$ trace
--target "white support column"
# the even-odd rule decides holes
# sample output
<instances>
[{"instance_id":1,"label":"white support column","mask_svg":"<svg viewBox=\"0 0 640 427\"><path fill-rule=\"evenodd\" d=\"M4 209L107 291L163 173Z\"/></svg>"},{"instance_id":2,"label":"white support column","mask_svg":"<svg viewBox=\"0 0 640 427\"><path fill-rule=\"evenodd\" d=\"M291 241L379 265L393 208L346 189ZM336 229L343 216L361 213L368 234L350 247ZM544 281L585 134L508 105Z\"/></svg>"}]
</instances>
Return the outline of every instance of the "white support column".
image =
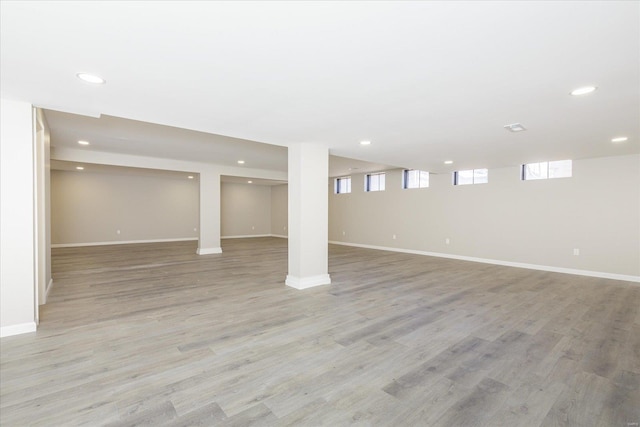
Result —
<instances>
[{"instance_id":1,"label":"white support column","mask_svg":"<svg viewBox=\"0 0 640 427\"><path fill-rule=\"evenodd\" d=\"M200 173L200 202L199 235L199 243L197 251L198 255L217 254L222 253L220 242L220 174L216 171L204 171Z\"/></svg>"},{"instance_id":2,"label":"white support column","mask_svg":"<svg viewBox=\"0 0 640 427\"><path fill-rule=\"evenodd\" d=\"M0 291L0 337L36 331L36 258L37 242L35 233L36 219L35 203L34 144L34 124L31 104L2 99L0 109Z\"/></svg>"},{"instance_id":3,"label":"white support column","mask_svg":"<svg viewBox=\"0 0 640 427\"><path fill-rule=\"evenodd\" d=\"M290 146L288 150L288 180L289 208L288 224L289 228L288 251L288 274L286 280L286 285L299 289L303 289L316 286L330 284L331 280L328 271L328 148L318 145L305 143Z\"/></svg>"}]
</instances>

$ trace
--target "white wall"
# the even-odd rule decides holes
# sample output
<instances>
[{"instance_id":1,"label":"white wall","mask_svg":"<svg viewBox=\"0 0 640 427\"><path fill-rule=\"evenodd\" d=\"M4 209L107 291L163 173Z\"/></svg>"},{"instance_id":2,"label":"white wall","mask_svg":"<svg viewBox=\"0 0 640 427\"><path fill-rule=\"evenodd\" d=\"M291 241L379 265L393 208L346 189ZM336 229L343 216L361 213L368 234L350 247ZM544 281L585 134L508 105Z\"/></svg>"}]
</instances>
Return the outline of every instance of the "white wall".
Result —
<instances>
[{"instance_id":1,"label":"white wall","mask_svg":"<svg viewBox=\"0 0 640 427\"><path fill-rule=\"evenodd\" d=\"M35 292L36 238L34 228L37 219L35 210L34 129L34 121L31 104L2 99L0 106L0 336L5 336L34 331L36 327L36 299Z\"/></svg>"},{"instance_id":2,"label":"white wall","mask_svg":"<svg viewBox=\"0 0 640 427\"><path fill-rule=\"evenodd\" d=\"M277 236L288 236L288 185L286 184L273 186L271 188L271 234Z\"/></svg>"},{"instance_id":3,"label":"white wall","mask_svg":"<svg viewBox=\"0 0 640 427\"><path fill-rule=\"evenodd\" d=\"M271 235L271 187L264 185L233 183L221 183L221 234L223 238L228 237Z\"/></svg>"},{"instance_id":4,"label":"white wall","mask_svg":"<svg viewBox=\"0 0 640 427\"><path fill-rule=\"evenodd\" d=\"M203 255L220 253L220 226L220 175L248 177L271 180L287 180L287 172L265 170L241 167L227 166L162 158L140 156L64 148L52 148L51 158L55 160L92 163L104 165L177 171L200 175L200 185L199 246L196 253Z\"/></svg>"},{"instance_id":5,"label":"white wall","mask_svg":"<svg viewBox=\"0 0 640 427\"><path fill-rule=\"evenodd\" d=\"M184 239L196 239L198 235L197 229L199 225L199 189L197 180L190 180L185 177L122 175L85 171L62 171L56 170L51 173L52 245L83 244L109 242Z\"/></svg>"},{"instance_id":6,"label":"white wall","mask_svg":"<svg viewBox=\"0 0 640 427\"><path fill-rule=\"evenodd\" d=\"M36 225L37 241L37 299L39 305L45 304L48 292L52 283L51 256L51 217L50 194L50 133L46 119L41 109L36 109L36 196L37 221Z\"/></svg>"},{"instance_id":7,"label":"white wall","mask_svg":"<svg viewBox=\"0 0 640 427\"><path fill-rule=\"evenodd\" d=\"M185 239L198 237L198 233L192 229L198 227L198 181L156 176L122 175L84 171L66 171L54 170L51 175L52 191L53 245L109 243L124 241ZM222 183L220 199L221 213L221 233L223 237L270 235L272 219L272 195L270 186L234 183ZM286 184L278 196L284 197L284 205L277 210L279 221L286 223Z\"/></svg>"},{"instance_id":8,"label":"white wall","mask_svg":"<svg viewBox=\"0 0 640 427\"><path fill-rule=\"evenodd\" d=\"M352 175L352 194L333 194L333 179L329 182L330 196L329 239L333 241L437 253L447 255L460 256L627 276L631 279L640 277L640 155L625 156L573 161L573 178L532 181L520 181L518 167L489 169L489 184L452 186L450 174L431 175L431 188L401 190L401 170L387 171L385 192L364 193L362 173ZM580 250L580 256L573 256L574 247ZM450 245L444 242L449 237Z\"/></svg>"}]
</instances>

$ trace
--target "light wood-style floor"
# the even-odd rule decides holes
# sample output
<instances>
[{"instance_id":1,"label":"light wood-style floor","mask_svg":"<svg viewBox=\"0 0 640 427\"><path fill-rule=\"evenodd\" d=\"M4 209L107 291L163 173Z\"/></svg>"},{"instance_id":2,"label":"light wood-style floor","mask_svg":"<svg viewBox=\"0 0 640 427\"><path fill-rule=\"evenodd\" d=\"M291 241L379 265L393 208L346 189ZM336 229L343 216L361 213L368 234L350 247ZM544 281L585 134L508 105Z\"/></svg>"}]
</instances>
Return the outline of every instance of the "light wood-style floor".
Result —
<instances>
[{"instance_id":1,"label":"light wood-style floor","mask_svg":"<svg viewBox=\"0 0 640 427\"><path fill-rule=\"evenodd\" d=\"M1 340L0 425L5 426L147 425L382 426L637 426L640 421L640 287L630 283L396 253L335 246L329 247L332 285L300 291L285 287L287 240L272 238L223 240L223 255L195 256L195 242L60 249L53 250L54 287L48 304L42 308L39 332Z\"/></svg>"}]
</instances>

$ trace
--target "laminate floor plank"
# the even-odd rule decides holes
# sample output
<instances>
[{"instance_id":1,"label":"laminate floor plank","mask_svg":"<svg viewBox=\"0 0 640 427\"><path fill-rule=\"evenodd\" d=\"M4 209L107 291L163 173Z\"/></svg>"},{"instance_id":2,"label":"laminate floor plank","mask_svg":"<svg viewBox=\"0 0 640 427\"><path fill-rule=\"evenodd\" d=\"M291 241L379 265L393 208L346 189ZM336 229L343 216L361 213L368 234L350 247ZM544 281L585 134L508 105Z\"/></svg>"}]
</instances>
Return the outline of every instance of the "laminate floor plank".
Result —
<instances>
[{"instance_id":1,"label":"laminate floor plank","mask_svg":"<svg viewBox=\"0 0 640 427\"><path fill-rule=\"evenodd\" d=\"M541 424L543 426L582 426L586 427L599 425L600 415L607 409L605 405L609 396L614 392L614 386L606 379L590 373L579 372L572 378L571 383L560 395Z\"/></svg>"},{"instance_id":2,"label":"laminate floor plank","mask_svg":"<svg viewBox=\"0 0 640 427\"><path fill-rule=\"evenodd\" d=\"M529 373L536 372L537 368L543 363L544 359L553 349L561 339L561 335L551 333L542 332L532 336L526 334L524 339L520 341L520 345L508 347L503 350L507 356L501 360L500 364L494 364L493 368L488 376L515 389Z\"/></svg>"},{"instance_id":3,"label":"laminate floor plank","mask_svg":"<svg viewBox=\"0 0 640 427\"><path fill-rule=\"evenodd\" d=\"M492 426L510 426L518 427L539 426L543 421L558 398L564 391L566 387L564 384L556 382L547 383L544 381L538 381L535 380L523 382L517 389L513 390L511 395L506 399L503 406L492 416L488 419L486 424Z\"/></svg>"},{"instance_id":4,"label":"laminate floor plank","mask_svg":"<svg viewBox=\"0 0 640 427\"><path fill-rule=\"evenodd\" d=\"M106 424L109 427L145 426L151 427L163 424L167 424L169 421L174 420L177 416L176 412L173 406L170 402L164 402L161 404L137 413L132 416L126 416L121 420Z\"/></svg>"},{"instance_id":5,"label":"laminate floor plank","mask_svg":"<svg viewBox=\"0 0 640 427\"><path fill-rule=\"evenodd\" d=\"M219 425L228 418L217 403L212 403L192 411L171 421L172 422L165 423L170 427L207 427Z\"/></svg>"},{"instance_id":6,"label":"laminate floor plank","mask_svg":"<svg viewBox=\"0 0 640 427\"><path fill-rule=\"evenodd\" d=\"M454 382L446 378L433 375L428 382L409 390L405 389L403 394L399 396L395 409L390 411L380 418L372 425L395 426L434 426L439 418L454 405L470 393L470 389Z\"/></svg>"},{"instance_id":7,"label":"laminate floor plank","mask_svg":"<svg viewBox=\"0 0 640 427\"><path fill-rule=\"evenodd\" d=\"M498 410L509 395L509 387L501 383L486 377L468 394L458 401L451 407L436 421L437 425L448 426L481 426L488 425L490 419Z\"/></svg>"},{"instance_id":8,"label":"laminate floor plank","mask_svg":"<svg viewBox=\"0 0 640 427\"><path fill-rule=\"evenodd\" d=\"M219 423L220 426L229 427L274 426L278 420L269 409L262 402L232 417L226 419Z\"/></svg>"},{"instance_id":9,"label":"laminate floor plank","mask_svg":"<svg viewBox=\"0 0 640 427\"><path fill-rule=\"evenodd\" d=\"M640 374L640 325L634 324L631 329L627 340L623 345L620 357L618 360L620 369L631 371L637 374Z\"/></svg>"},{"instance_id":10,"label":"laminate floor plank","mask_svg":"<svg viewBox=\"0 0 640 427\"><path fill-rule=\"evenodd\" d=\"M330 245L329 266L333 284L300 291L283 285L287 269L287 240L274 238L224 239L222 254L197 256L195 241L53 249L52 254L54 285L47 304L41 307L39 331L0 340L0 426L152 425L157 426L535 426L628 426L640 422L640 287L633 283L351 247Z\"/></svg>"}]
</instances>

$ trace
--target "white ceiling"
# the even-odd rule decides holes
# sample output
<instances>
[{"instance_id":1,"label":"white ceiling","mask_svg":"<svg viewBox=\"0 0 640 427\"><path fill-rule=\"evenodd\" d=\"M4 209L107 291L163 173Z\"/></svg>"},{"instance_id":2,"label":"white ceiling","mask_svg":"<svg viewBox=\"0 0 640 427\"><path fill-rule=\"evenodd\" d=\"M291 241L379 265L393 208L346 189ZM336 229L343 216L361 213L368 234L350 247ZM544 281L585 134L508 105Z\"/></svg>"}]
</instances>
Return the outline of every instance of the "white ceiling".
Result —
<instances>
[{"instance_id":1,"label":"white ceiling","mask_svg":"<svg viewBox=\"0 0 640 427\"><path fill-rule=\"evenodd\" d=\"M199 162L207 162L229 166L282 171L287 172L287 147L261 143L202 132L103 115L98 118L49 110L44 110L51 134L51 143L54 148L68 148L153 157L157 157ZM346 175L355 172L361 173L388 169L393 166L372 163L330 155L329 170L330 176ZM90 146L79 146L78 140L90 141ZM255 180L266 185L273 185L269 181ZM58 168L65 163L53 163L53 168ZM237 164L238 160L244 161L243 167ZM236 182L247 181L244 177ZM114 173L122 169L113 169Z\"/></svg>"},{"instance_id":2,"label":"white ceiling","mask_svg":"<svg viewBox=\"0 0 640 427\"><path fill-rule=\"evenodd\" d=\"M109 121L117 117L219 135L176 143L163 140L164 130L118 141L119 134L106 135L107 149L126 151L141 146L159 156L175 157L203 153L231 162L236 154L251 155L266 168L282 168L274 147L303 142L325 144L334 155L387 165L441 172L470 167L497 167L535 161L571 158L576 159L640 152L640 3L636 1L498 2L171 2L167 1L125 2L0 2L0 80L3 97L27 101L48 109L98 116ZM47 115L56 133L53 144L74 143L77 123L55 112ZM85 71L101 75L108 83L97 87L79 81L74 74ZM570 97L569 91L583 85L598 85L598 91L582 97ZM110 126L97 126L86 129L97 142ZM521 122L529 130L510 134L502 126ZM630 137L626 144L611 144L610 139L621 134ZM362 139L372 140L370 147L359 146ZM455 161L450 167L442 164L447 158ZM248 141L272 144L263 147Z\"/></svg>"},{"instance_id":3,"label":"white ceiling","mask_svg":"<svg viewBox=\"0 0 640 427\"><path fill-rule=\"evenodd\" d=\"M174 171L143 168L138 168L99 164L95 164L83 162L78 162L55 160L51 160L51 169L54 170L81 173L102 173L123 175L146 176L150 176L163 177L175 179L189 179L188 176L192 176L195 181L199 180L199 174ZM85 168L80 171L75 168L82 167Z\"/></svg>"},{"instance_id":4,"label":"white ceiling","mask_svg":"<svg viewBox=\"0 0 640 427\"><path fill-rule=\"evenodd\" d=\"M287 147L273 145L184 129L103 115L99 118L78 115L49 110L45 110L45 116L50 129L52 146L59 147L144 156L167 158L198 162L205 162L238 167L238 160L243 160L246 168L287 171ZM90 146L82 147L78 144L78 140L90 141Z\"/></svg>"}]
</instances>

